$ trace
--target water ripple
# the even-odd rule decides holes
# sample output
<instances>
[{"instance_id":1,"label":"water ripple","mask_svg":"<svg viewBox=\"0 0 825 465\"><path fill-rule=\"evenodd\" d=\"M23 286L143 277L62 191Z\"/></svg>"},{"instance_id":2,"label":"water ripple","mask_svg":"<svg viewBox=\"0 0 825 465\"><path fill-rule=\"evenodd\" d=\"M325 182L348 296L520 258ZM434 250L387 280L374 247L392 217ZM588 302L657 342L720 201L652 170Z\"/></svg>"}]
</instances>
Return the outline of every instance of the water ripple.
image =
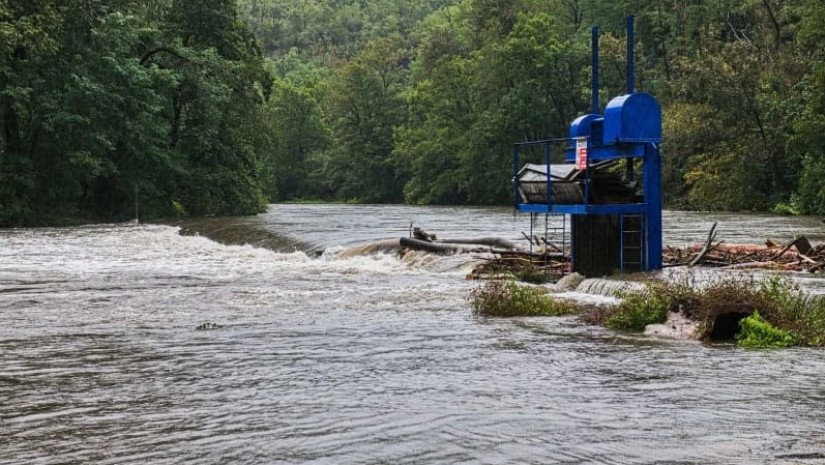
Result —
<instances>
[{"instance_id":1,"label":"water ripple","mask_svg":"<svg viewBox=\"0 0 825 465\"><path fill-rule=\"evenodd\" d=\"M665 342L583 326L571 318L502 319L473 317L464 299L474 284L464 280L466 259L399 258L388 252L345 258L218 243L165 226L105 225L81 228L0 231L0 316L0 464L262 464L513 464L765 464L816 463L825 452L825 390L820 386L825 360L819 350L744 351L731 346ZM287 243L311 248L346 247L404 235L410 220L448 236L484 236L500 230L507 239L518 240L520 227L508 210L387 207L385 216L375 217L376 206L279 206L245 227L268 228L267 233L249 235L271 245L287 235ZM683 240L704 240L705 217L685 215ZM781 221L757 216L747 235ZM195 331L205 320L217 323L216 330ZM248 234L245 229L216 227L225 234ZM334 224L349 228L331 233Z\"/></svg>"}]
</instances>

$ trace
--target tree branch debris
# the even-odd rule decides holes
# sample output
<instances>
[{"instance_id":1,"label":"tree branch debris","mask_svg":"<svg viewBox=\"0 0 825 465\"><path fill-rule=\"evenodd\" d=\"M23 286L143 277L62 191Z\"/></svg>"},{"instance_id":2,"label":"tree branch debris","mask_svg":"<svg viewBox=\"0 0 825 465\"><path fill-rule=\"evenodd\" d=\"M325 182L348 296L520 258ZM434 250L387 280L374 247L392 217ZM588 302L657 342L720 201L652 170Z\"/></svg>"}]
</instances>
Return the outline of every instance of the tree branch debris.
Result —
<instances>
[{"instance_id":1,"label":"tree branch debris","mask_svg":"<svg viewBox=\"0 0 825 465\"><path fill-rule=\"evenodd\" d=\"M666 266L701 266L735 270L754 269L786 271L807 271L813 273L819 272L825 269L825 243L813 247L805 236L799 236L781 247L768 238L764 245L750 244L724 244L724 240L714 243L716 236L716 223L714 223L704 244L681 248L669 246L664 250L663 261Z\"/></svg>"}]
</instances>

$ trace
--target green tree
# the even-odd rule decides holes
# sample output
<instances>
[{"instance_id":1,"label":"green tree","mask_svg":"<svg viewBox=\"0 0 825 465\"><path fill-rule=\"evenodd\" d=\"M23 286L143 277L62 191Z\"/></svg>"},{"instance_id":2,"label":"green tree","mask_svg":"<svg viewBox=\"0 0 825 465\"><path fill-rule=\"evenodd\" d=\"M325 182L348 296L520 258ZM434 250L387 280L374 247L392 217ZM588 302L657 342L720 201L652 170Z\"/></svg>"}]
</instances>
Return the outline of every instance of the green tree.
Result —
<instances>
[{"instance_id":1,"label":"green tree","mask_svg":"<svg viewBox=\"0 0 825 465\"><path fill-rule=\"evenodd\" d=\"M38 66L49 61L59 49L58 38L59 19L56 8L47 1L18 2L11 0L0 0L0 90L0 164L0 226L33 222L35 213L32 203L38 187L33 178L33 154L37 145L37 135L41 125L39 116L32 108L37 92L44 84L43 79L38 76Z\"/></svg>"},{"instance_id":2,"label":"green tree","mask_svg":"<svg viewBox=\"0 0 825 465\"><path fill-rule=\"evenodd\" d=\"M777 16L781 11L773 2L753 2L742 5L729 4L701 33L693 51L677 58L672 63L669 104L678 111L670 112L665 108L666 127L677 127L672 120L700 120L702 138L678 139L667 143L668 150L678 154L671 166L683 174L685 198L692 207L735 210L744 209L766 209L778 202L789 198L798 182L800 159L799 153L788 153L784 150L791 132L790 124L785 123L797 115L801 95L797 93L802 75L797 71L806 67L783 38L794 30L797 21L792 15L785 18ZM684 115L685 111L697 111L691 115Z\"/></svg>"},{"instance_id":3,"label":"green tree","mask_svg":"<svg viewBox=\"0 0 825 465\"><path fill-rule=\"evenodd\" d=\"M513 15L512 21L480 11L482 4L471 1L467 9L455 8L433 17L427 24L428 31L422 38L419 46L416 79L413 92L409 93L412 111L409 124L398 132L396 158L402 161L411 178L406 188L406 199L412 202L467 202L488 204L509 202L511 196L512 142L558 136L565 133L570 122L588 108L588 31L571 23L559 21L551 12L566 5L558 1L553 5L512 3L500 6ZM604 80L613 87L617 79L609 76ZM478 31L492 32L486 36Z\"/></svg>"},{"instance_id":4,"label":"green tree","mask_svg":"<svg viewBox=\"0 0 825 465\"><path fill-rule=\"evenodd\" d=\"M235 0L210 0L202 3L174 0L167 24L170 33L179 34L181 44L177 52L172 53L173 67L180 77L178 88L172 96L171 144L180 155L186 174L181 181L178 195L187 211L193 214L219 213L226 214L245 214L263 211L266 202L259 177L272 136L264 119L264 106L269 93L271 79L264 69L262 56L251 33L236 16L237 6ZM154 50L167 50L160 46Z\"/></svg>"},{"instance_id":5,"label":"green tree","mask_svg":"<svg viewBox=\"0 0 825 465\"><path fill-rule=\"evenodd\" d=\"M138 2L131 0L67 0L58 6L46 1L12 2L1 0L0 5L0 34L2 41L0 116L3 128L0 153L0 225L45 223L74 217L118 220L133 217L135 200L140 202L142 213L151 217L181 212L181 207L192 213L248 213L261 211L264 205L257 173L269 137L262 112L269 85L253 38L237 18L234 1L184 2L165 0Z\"/></svg>"},{"instance_id":6,"label":"green tree","mask_svg":"<svg viewBox=\"0 0 825 465\"><path fill-rule=\"evenodd\" d=\"M802 157L802 167L798 195L799 208L805 213L814 214L825 214L825 53L822 46L825 42L825 33L820 25L825 18L825 6L820 2L810 0L803 3L800 14L802 18L797 38L801 58L812 64L813 71L804 77L800 86L804 103L793 126L794 133L788 142L787 153L792 153Z\"/></svg>"},{"instance_id":7,"label":"green tree","mask_svg":"<svg viewBox=\"0 0 825 465\"><path fill-rule=\"evenodd\" d=\"M328 115L335 143L322 159L316 162L320 168L314 179L322 179L339 198L356 199L366 202L397 202L403 200L403 187L407 180L400 176L391 156L394 144L394 131L404 122L406 110L402 94L409 75L409 53L400 37L390 37L373 43L342 69L330 91Z\"/></svg>"},{"instance_id":8,"label":"green tree","mask_svg":"<svg viewBox=\"0 0 825 465\"><path fill-rule=\"evenodd\" d=\"M275 144L265 169L270 180L266 185L270 187L270 199L291 199L309 196L311 188L308 184L311 168L309 158L311 154L327 148L330 136L321 107L311 88L307 88L286 80L277 80L274 85L272 95L268 104L266 116L274 127L273 131Z\"/></svg>"}]
</instances>

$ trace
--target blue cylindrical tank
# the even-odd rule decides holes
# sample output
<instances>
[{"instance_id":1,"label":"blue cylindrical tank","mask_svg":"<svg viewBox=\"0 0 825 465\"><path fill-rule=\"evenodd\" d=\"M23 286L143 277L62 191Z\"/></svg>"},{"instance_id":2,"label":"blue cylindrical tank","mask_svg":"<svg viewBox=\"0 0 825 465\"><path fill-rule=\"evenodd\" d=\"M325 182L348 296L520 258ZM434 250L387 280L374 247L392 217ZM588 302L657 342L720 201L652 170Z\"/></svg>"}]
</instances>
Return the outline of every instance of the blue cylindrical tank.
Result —
<instances>
[{"instance_id":1,"label":"blue cylindrical tank","mask_svg":"<svg viewBox=\"0 0 825 465\"><path fill-rule=\"evenodd\" d=\"M625 143L660 142L662 138L662 117L661 108L657 100L648 93L634 93L620 96L611 100L606 107L604 117L603 136L604 144Z\"/></svg>"}]
</instances>

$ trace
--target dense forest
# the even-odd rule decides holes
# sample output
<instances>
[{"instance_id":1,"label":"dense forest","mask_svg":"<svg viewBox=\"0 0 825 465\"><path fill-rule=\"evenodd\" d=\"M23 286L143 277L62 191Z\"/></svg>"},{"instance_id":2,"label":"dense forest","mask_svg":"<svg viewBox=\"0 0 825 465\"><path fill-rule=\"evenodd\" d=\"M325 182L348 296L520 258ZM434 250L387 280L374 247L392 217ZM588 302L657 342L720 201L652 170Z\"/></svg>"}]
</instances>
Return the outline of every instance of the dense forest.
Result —
<instances>
[{"instance_id":1,"label":"dense forest","mask_svg":"<svg viewBox=\"0 0 825 465\"><path fill-rule=\"evenodd\" d=\"M637 89L653 93L662 103L665 117L664 180L668 204L675 208L778 211L825 215L825 3L820 0L616 0L201 0L0 0L0 225L33 225L59 221L134 218L136 206L147 217L217 214L250 214L262 211L267 202L308 199L429 204L509 204L513 142L564 135L570 121L590 107L589 30L594 23L602 27L601 105L625 91L624 16L633 13L637 19Z\"/></svg>"}]
</instances>

